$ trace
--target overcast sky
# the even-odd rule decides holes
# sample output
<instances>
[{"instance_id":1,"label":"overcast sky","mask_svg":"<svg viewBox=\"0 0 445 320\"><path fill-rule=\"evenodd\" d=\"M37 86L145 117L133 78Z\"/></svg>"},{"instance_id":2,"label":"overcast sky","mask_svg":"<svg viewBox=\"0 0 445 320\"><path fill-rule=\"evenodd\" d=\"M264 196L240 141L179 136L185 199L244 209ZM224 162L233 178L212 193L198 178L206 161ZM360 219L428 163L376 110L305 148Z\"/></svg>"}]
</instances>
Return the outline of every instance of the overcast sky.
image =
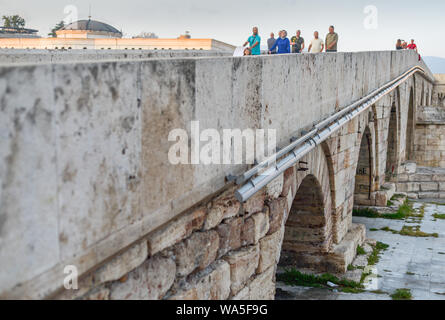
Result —
<instances>
[{"instance_id":1,"label":"overcast sky","mask_svg":"<svg viewBox=\"0 0 445 320\"><path fill-rule=\"evenodd\" d=\"M143 31L154 32L160 37L176 37L187 29L194 38L212 38L240 46L251 33L251 26L258 25L264 45L270 32L286 29L289 34L294 34L297 28L301 29L306 40L311 40L314 30L318 30L323 38L330 24L334 24L339 35L339 51L393 50L397 38L407 39L416 38L421 54L445 57L445 41L443 41L445 6L445 0L330 0L224 0L220 1L210 0L75 0L41 0L37 1L23 0L0 0L0 15L18 14L26 18L26 27L38 29L44 37L57 22L67 17L70 13L64 13L64 9L72 5L76 7L79 19L87 19L91 5L92 19L103 21L123 30L125 36L133 36ZM378 10L377 20L373 19L374 8ZM366 6L373 6L370 11L364 12Z\"/></svg>"}]
</instances>

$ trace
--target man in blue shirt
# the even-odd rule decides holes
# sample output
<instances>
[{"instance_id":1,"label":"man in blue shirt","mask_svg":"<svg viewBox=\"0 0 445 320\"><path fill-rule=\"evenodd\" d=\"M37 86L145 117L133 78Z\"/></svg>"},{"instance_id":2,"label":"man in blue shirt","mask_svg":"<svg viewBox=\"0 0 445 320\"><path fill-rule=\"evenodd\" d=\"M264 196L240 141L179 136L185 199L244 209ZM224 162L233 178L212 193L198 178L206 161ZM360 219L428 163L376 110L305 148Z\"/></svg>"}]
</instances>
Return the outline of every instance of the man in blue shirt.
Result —
<instances>
[{"instance_id":1,"label":"man in blue shirt","mask_svg":"<svg viewBox=\"0 0 445 320\"><path fill-rule=\"evenodd\" d=\"M269 53L277 47L278 47L278 52L276 53L281 54L290 53L290 42L288 38L287 37L287 32L284 30L283 29L280 33L280 38L277 39L275 43L269 51Z\"/></svg>"},{"instance_id":2,"label":"man in blue shirt","mask_svg":"<svg viewBox=\"0 0 445 320\"><path fill-rule=\"evenodd\" d=\"M261 54L260 47L261 39L259 35L258 34L258 29L259 28L255 27L253 29L253 35L249 37L247 41L245 42L243 46L245 46L249 43L252 55L259 55Z\"/></svg>"}]
</instances>

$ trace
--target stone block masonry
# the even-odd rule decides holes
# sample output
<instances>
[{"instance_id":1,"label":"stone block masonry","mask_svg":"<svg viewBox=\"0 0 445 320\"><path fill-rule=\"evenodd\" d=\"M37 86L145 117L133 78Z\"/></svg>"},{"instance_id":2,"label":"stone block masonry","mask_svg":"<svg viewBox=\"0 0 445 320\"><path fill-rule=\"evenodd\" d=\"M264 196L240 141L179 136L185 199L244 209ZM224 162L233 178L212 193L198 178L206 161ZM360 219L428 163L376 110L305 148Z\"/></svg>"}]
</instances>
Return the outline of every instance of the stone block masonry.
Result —
<instances>
[{"instance_id":1,"label":"stone block masonry","mask_svg":"<svg viewBox=\"0 0 445 320\"><path fill-rule=\"evenodd\" d=\"M151 233L142 241L135 244L95 271L81 278L79 290L63 290L52 298L59 299L231 299L273 299L275 291L275 270L279 257L283 232L282 221L275 222L279 227L274 233L267 235L270 229L269 207L265 202L265 193L260 193L250 202L241 207L233 195L234 187L229 189L205 204L182 215L171 223ZM209 230L209 225L214 222L214 211L231 212ZM288 209L272 204L274 214ZM269 203L284 203L279 199L268 199ZM250 233L242 238L243 231ZM282 220L285 216L277 214ZM261 210L255 213L251 211Z\"/></svg>"}]
</instances>

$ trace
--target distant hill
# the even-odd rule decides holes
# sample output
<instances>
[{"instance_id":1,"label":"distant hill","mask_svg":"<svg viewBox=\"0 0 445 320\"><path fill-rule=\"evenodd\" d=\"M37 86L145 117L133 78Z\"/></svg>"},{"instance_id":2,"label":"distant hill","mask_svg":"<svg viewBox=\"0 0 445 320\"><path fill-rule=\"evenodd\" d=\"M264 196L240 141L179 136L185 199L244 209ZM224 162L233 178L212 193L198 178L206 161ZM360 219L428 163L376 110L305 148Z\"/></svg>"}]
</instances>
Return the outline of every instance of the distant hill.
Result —
<instances>
[{"instance_id":1,"label":"distant hill","mask_svg":"<svg viewBox=\"0 0 445 320\"><path fill-rule=\"evenodd\" d=\"M445 58L429 56L425 57L422 57L424 61L430 69L434 74L440 73L445 74Z\"/></svg>"}]
</instances>

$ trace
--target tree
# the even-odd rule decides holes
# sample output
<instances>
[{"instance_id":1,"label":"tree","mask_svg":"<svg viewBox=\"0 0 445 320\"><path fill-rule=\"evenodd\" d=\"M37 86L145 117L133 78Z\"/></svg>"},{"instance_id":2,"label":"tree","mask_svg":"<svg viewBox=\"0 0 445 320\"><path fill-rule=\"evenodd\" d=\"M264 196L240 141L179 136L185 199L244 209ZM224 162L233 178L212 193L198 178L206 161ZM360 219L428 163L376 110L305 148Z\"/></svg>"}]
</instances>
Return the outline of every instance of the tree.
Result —
<instances>
[{"instance_id":1,"label":"tree","mask_svg":"<svg viewBox=\"0 0 445 320\"><path fill-rule=\"evenodd\" d=\"M24 27L25 25L25 20L21 17L18 15L12 15L10 16L3 16L2 18L4 22L4 27L7 28L14 28L19 29Z\"/></svg>"},{"instance_id":2,"label":"tree","mask_svg":"<svg viewBox=\"0 0 445 320\"><path fill-rule=\"evenodd\" d=\"M140 34L135 37L136 38L152 38L150 39L158 38L158 37L155 33L151 32L141 32Z\"/></svg>"},{"instance_id":3,"label":"tree","mask_svg":"<svg viewBox=\"0 0 445 320\"><path fill-rule=\"evenodd\" d=\"M61 21L57 24L55 26L51 31L52 32L48 33L48 36L54 37L58 36L56 35L56 31L64 27L65 25L63 20Z\"/></svg>"}]
</instances>

